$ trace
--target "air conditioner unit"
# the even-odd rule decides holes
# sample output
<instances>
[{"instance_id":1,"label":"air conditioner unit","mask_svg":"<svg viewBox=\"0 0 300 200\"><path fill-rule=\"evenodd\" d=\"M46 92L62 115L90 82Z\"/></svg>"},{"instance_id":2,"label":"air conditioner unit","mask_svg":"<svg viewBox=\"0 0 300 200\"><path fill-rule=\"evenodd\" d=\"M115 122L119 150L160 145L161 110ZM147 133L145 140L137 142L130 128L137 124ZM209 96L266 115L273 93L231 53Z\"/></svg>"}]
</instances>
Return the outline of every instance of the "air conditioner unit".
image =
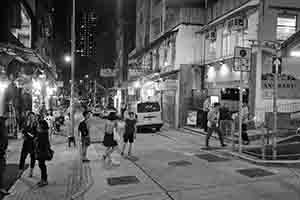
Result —
<instances>
[{"instance_id":1,"label":"air conditioner unit","mask_svg":"<svg viewBox=\"0 0 300 200\"><path fill-rule=\"evenodd\" d=\"M216 40L217 35L216 30L212 30L214 31L210 31L208 36L209 40L214 41Z\"/></svg>"}]
</instances>

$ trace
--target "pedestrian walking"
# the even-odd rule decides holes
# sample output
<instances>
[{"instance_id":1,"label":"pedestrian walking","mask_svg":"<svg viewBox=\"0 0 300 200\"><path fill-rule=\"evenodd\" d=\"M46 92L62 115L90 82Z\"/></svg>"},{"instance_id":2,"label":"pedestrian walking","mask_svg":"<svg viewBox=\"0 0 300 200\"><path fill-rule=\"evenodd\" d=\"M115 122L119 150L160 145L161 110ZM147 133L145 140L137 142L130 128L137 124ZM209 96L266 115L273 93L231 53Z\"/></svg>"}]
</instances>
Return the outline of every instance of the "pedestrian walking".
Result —
<instances>
[{"instance_id":1,"label":"pedestrian walking","mask_svg":"<svg viewBox=\"0 0 300 200\"><path fill-rule=\"evenodd\" d=\"M250 143L250 142L247 131L248 129L248 122L249 124L252 120L249 119L249 112L248 107L246 103L244 103L242 107L241 113L242 119L242 140L244 145L249 145Z\"/></svg>"},{"instance_id":2,"label":"pedestrian walking","mask_svg":"<svg viewBox=\"0 0 300 200\"><path fill-rule=\"evenodd\" d=\"M127 105L124 103L122 103L121 108L121 117L124 121L125 114L124 116L126 109L127 111Z\"/></svg>"},{"instance_id":3,"label":"pedestrian walking","mask_svg":"<svg viewBox=\"0 0 300 200\"><path fill-rule=\"evenodd\" d=\"M111 154L117 149L118 144L115 138L114 137L114 132L116 132L117 126L117 120L116 122L117 117L115 112L111 112L108 117L106 122L105 123L105 133L103 141L103 144L106 148L105 155L104 153L103 158L104 162L107 158L110 164L112 162L111 158Z\"/></svg>"},{"instance_id":4,"label":"pedestrian walking","mask_svg":"<svg viewBox=\"0 0 300 200\"><path fill-rule=\"evenodd\" d=\"M82 161L85 162L89 162L88 158L87 157L87 151L90 144L90 131L89 124L90 112L86 110L83 113L83 117L84 117L83 121L80 122L78 129L78 134L79 132L81 137L82 151Z\"/></svg>"},{"instance_id":5,"label":"pedestrian walking","mask_svg":"<svg viewBox=\"0 0 300 200\"><path fill-rule=\"evenodd\" d=\"M39 182L36 184L40 187L42 187L48 185L48 179L46 161L48 161L52 160L54 152L51 149L51 147L49 139L49 127L47 121L43 120L38 121L37 131L37 135L35 145L35 156L38 161L41 174L41 178Z\"/></svg>"},{"instance_id":6,"label":"pedestrian walking","mask_svg":"<svg viewBox=\"0 0 300 200\"><path fill-rule=\"evenodd\" d=\"M135 137L136 139L136 123L137 121L133 112L129 112L129 118L125 120L125 132L123 136L123 142L124 142L121 154L123 157L126 146L126 144L129 142L128 156L131 156L132 150L132 145L134 142Z\"/></svg>"},{"instance_id":7,"label":"pedestrian walking","mask_svg":"<svg viewBox=\"0 0 300 200\"><path fill-rule=\"evenodd\" d=\"M210 110L211 106L211 101L209 97L207 97L203 104L203 128L206 133L208 129L207 125L208 119L207 121L207 116Z\"/></svg>"},{"instance_id":8,"label":"pedestrian walking","mask_svg":"<svg viewBox=\"0 0 300 200\"><path fill-rule=\"evenodd\" d=\"M213 109L208 113L208 120L207 124L208 128L208 132L206 136L206 148L209 148L209 140L214 131L215 132L218 134L220 142L222 147L224 147L226 146L223 139L223 134L219 126L220 112L220 103L214 103Z\"/></svg>"},{"instance_id":9,"label":"pedestrian walking","mask_svg":"<svg viewBox=\"0 0 300 200\"><path fill-rule=\"evenodd\" d=\"M30 157L30 168L29 177L32 177L35 164L34 141L36 137L37 133L37 123L35 114L33 112L29 112L27 118L27 120L24 127L22 132L24 141L23 142L20 158L19 167L20 173L22 173L25 169L25 162L28 155L29 153Z\"/></svg>"},{"instance_id":10,"label":"pedestrian walking","mask_svg":"<svg viewBox=\"0 0 300 200\"><path fill-rule=\"evenodd\" d=\"M6 128L5 122L6 118L1 116L0 119L0 193L3 195L8 195L9 193L6 189L4 185L4 175L6 167L6 153L8 145L7 129Z\"/></svg>"},{"instance_id":11,"label":"pedestrian walking","mask_svg":"<svg viewBox=\"0 0 300 200\"><path fill-rule=\"evenodd\" d=\"M47 121L49 128L49 138L52 139L54 131L54 119L53 114L50 110L47 114L47 115L45 119Z\"/></svg>"}]
</instances>

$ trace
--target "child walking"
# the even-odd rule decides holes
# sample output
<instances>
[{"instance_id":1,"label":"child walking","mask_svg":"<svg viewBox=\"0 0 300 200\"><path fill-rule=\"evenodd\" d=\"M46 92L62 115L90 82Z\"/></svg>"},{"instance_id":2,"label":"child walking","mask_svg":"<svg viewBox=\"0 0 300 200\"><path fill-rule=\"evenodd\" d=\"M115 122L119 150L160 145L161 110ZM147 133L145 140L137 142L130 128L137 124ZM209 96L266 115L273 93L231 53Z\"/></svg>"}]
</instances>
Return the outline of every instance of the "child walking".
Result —
<instances>
[{"instance_id":1,"label":"child walking","mask_svg":"<svg viewBox=\"0 0 300 200\"><path fill-rule=\"evenodd\" d=\"M123 140L124 142L121 154L123 157L125 149L126 148L126 144L129 142L128 156L131 156L132 149L132 145L136 136L136 122L135 116L133 112L129 112L129 118L125 120L125 132L123 136Z\"/></svg>"}]
</instances>

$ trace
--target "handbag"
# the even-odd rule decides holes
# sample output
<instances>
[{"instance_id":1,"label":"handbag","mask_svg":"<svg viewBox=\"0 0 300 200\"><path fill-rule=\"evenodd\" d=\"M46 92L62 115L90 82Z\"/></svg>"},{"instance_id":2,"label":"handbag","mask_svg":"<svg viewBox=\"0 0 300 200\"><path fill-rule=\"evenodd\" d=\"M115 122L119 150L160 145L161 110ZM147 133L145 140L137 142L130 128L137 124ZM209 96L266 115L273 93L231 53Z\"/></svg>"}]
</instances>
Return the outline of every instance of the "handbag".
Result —
<instances>
[{"instance_id":1,"label":"handbag","mask_svg":"<svg viewBox=\"0 0 300 200\"><path fill-rule=\"evenodd\" d=\"M45 156L45 160L47 161L51 161L52 160L54 155L54 151L50 148L48 148L47 154Z\"/></svg>"}]
</instances>

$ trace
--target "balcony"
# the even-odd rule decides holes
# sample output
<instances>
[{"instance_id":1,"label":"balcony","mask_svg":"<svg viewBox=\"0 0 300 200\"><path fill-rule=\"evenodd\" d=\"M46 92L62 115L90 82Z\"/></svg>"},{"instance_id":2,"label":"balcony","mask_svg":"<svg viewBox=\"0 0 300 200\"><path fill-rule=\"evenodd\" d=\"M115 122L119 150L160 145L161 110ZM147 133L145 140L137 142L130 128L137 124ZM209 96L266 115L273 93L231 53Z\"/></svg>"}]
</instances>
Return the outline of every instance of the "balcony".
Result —
<instances>
[{"instance_id":1,"label":"balcony","mask_svg":"<svg viewBox=\"0 0 300 200\"><path fill-rule=\"evenodd\" d=\"M197 7L181 7L183 8L175 7L168 7L166 11L166 20L164 25L165 27L165 31L169 31L170 30L176 26L183 23L190 24L204 24L205 22L205 11L203 8Z\"/></svg>"}]
</instances>

